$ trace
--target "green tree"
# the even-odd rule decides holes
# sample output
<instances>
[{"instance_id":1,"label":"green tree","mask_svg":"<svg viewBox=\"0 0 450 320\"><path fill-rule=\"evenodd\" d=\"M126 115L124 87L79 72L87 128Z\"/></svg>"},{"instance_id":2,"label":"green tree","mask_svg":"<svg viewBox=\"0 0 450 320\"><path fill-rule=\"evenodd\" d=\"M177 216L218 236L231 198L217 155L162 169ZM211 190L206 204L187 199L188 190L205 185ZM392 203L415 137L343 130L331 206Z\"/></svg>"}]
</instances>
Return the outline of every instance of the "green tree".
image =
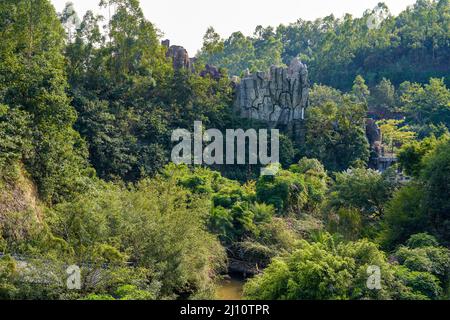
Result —
<instances>
[{"instance_id":1,"label":"green tree","mask_svg":"<svg viewBox=\"0 0 450 320\"><path fill-rule=\"evenodd\" d=\"M369 146L365 131L365 120L367 109L363 104L355 102L348 95L341 95L338 91L317 86L311 92L312 97L311 106L307 114L305 142L302 148L301 153L309 158L313 158L317 159L324 164L325 168L330 171L340 171L345 170L351 166L367 162L369 157Z\"/></svg>"},{"instance_id":2,"label":"green tree","mask_svg":"<svg viewBox=\"0 0 450 320\"><path fill-rule=\"evenodd\" d=\"M362 103L367 104L370 93L369 89L363 77L359 75L355 78L351 93L355 97L358 102Z\"/></svg>"},{"instance_id":3,"label":"green tree","mask_svg":"<svg viewBox=\"0 0 450 320\"><path fill-rule=\"evenodd\" d=\"M424 87L419 84L411 84L401 97L401 100L403 104L402 108L407 117L407 121L421 126L433 124L437 125L441 123L445 124L450 129L450 91L446 86L443 79L432 79Z\"/></svg>"},{"instance_id":4,"label":"green tree","mask_svg":"<svg viewBox=\"0 0 450 320\"><path fill-rule=\"evenodd\" d=\"M202 63L206 63L226 68L231 75L241 75L248 69L252 71L268 70L272 65L282 65L281 54L283 45L272 27L266 27L259 26L255 28L254 37L246 37L239 31L231 34L229 38L222 40L211 26L204 35L204 44L202 50L197 56Z\"/></svg>"},{"instance_id":5,"label":"green tree","mask_svg":"<svg viewBox=\"0 0 450 320\"><path fill-rule=\"evenodd\" d=\"M391 111L396 111L396 107L397 99L396 94L395 87L389 79L383 78L374 88L371 93L371 104L374 104L378 106L381 106Z\"/></svg>"},{"instance_id":6,"label":"green tree","mask_svg":"<svg viewBox=\"0 0 450 320\"><path fill-rule=\"evenodd\" d=\"M417 279L407 279L416 282L415 287L430 299L439 299L443 291L447 289L449 281L450 256L450 252L447 248L439 246L435 237L426 234L418 234L411 236L407 242L407 246L402 246L397 249L395 255L400 264L413 271L413 276ZM422 281L416 278L422 278ZM430 280L424 280L428 278Z\"/></svg>"},{"instance_id":7,"label":"green tree","mask_svg":"<svg viewBox=\"0 0 450 320\"><path fill-rule=\"evenodd\" d=\"M307 202L308 196L305 182L305 178L303 175L284 170L280 170L276 175L272 176L267 175L265 176L261 176L258 181L256 187L257 200L260 202L272 205L276 208L278 214L284 216L291 214L298 214L303 209Z\"/></svg>"},{"instance_id":8,"label":"green tree","mask_svg":"<svg viewBox=\"0 0 450 320\"><path fill-rule=\"evenodd\" d=\"M399 164L406 174L417 177L419 176L424 164L422 161L425 155L427 154L435 148L439 140L432 136L420 141L414 141L410 143L403 146L398 154ZM442 138L445 139L445 137Z\"/></svg>"},{"instance_id":9,"label":"green tree","mask_svg":"<svg viewBox=\"0 0 450 320\"><path fill-rule=\"evenodd\" d=\"M211 291L215 276L221 269L225 259L223 250L216 238L205 230L205 221L211 209L211 200L203 195L196 195L178 184L176 179L167 179L158 177L152 180L145 180L128 189L112 185L98 185L97 190L82 197L77 201L58 205L48 213L46 219L54 235L64 240L74 252L67 257L75 260L76 265L91 264L97 266L106 264L111 268L124 268L129 261L136 267L145 269L150 273L147 277L148 282L155 281L160 283L159 297L174 297L179 293L207 295ZM124 285L134 284L121 282Z\"/></svg>"},{"instance_id":10,"label":"green tree","mask_svg":"<svg viewBox=\"0 0 450 320\"><path fill-rule=\"evenodd\" d=\"M288 255L274 259L264 273L248 281L244 289L245 297L249 299L262 300L310 300L335 299L339 300L354 299L388 299L397 298L398 291L405 290L402 283L396 278L393 268L387 261L385 254L378 249L376 245L365 240L355 242L334 244L332 237L328 236L320 242L310 243L303 240L298 244L298 248ZM367 268L372 265L376 265L380 267L382 273L381 282L382 290L369 290L366 285L367 277Z\"/></svg>"},{"instance_id":11,"label":"green tree","mask_svg":"<svg viewBox=\"0 0 450 320\"><path fill-rule=\"evenodd\" d=\"M76 112L70 105L70 101L66 94L67 83L64 74L64 31L52 5L46 0L30 1L26 0L16 1L7 0L0 3L0 14L1 18L2 41L0 45L0 93L0 101L13 110L20 109L27 113L32 119L33 145L32 155L22 158L37 184L44 201L55 202L72 197L75 193L86 189L87 177L91 174L86 160L87 152L84 142L72 127L76 119Z\"/></svg>"},{"instance_id":12,"label":"green tree","mask_svg":"<svg viewBox=\"0 0 450 320\"><path fill-rule=\"evenodd\" d=\"M396 245L404 242L413 234L425 231L428 227L429 223L428 223L423 205L423 193L420 185L416 183L413 183L398 190L390 201L386 205L386 212L383 223L384 226L381 234L382 242L385 247L392 248Z\"/></svg>"},{"instance_id":13,"label":"green tree","mask_svg":"<svg viewBox=\"0 0 450 320\"><path fill-rule=\"evenodd\" d=\"M4 105L0 105L0 179L17 178L19 171L19 161L29 156L32 149L31 140L31 133L29 129L30 123L30 115L27 113L19 109L11 109Z\"/></svg>"},{"instance_id":14,"label":"green tree","mask_svg":"<svg viewBox=\"0 0 450 320\"><path fill-rule=\"evenodd\" d=\"M347 228L346 224L353 225L352 230L356 232L352 235L344 231L343 233L350 237L365 236L373 236L373 229L377 229L380 221L384 216L386 208L386 204L392 196L397 186L395 179L395 172L388 171L383 174L370 169L350 169L348 171L336 174L336 181L330 189L325 209L327 212L330 226L337 231Z\"/></svg>"},{"instance_id":15,"label":"green tree","mask_svg":"<svg viewBox=\"0 0 450 320\"><path fill-rule=\"evenodd\" d=\"M327 173L323 165L316 159L303 158L296 164L292 165L288 170L292 172L304 175L308 198L306 206L306 210L311 213L316 211L322 204L325 199L328 188L329 178Z\"/></svg>"},{"instance_id":16,"label":"green tree","mask_svg":"<svg viewBox=\"0 0 450 320\"><path fill-rule=\"evenodd\" d=\"M209 55L212 55L221 53L224 49L224 45L223 41L220 36L215 30L213 27L209 27L206 32L203 38L203 44L202 51L203 51Z\"/></svg>"},{"instance_id":17,"label":"green tree","mask_svg":"<svg viewBox=\"0 0 450 320\"><path fill-rule=\"evenodd\" d=\"M408 154L408 164L410 169L415 174L415 178L412 184L400 189L388 205L388 212L386 219L385 237L388 244L393 244L406 241L409 236L416 233L424 232L428 232L435 236L444 243L449 242L448 233L449 224L448 209L449 205L448 196L448 174L449 157L448 157L450 145L448 138L444 137L438 141L434 140L433 146L428 152L424 152L430 145L430 141L424 142L423 150L419 147ZM405 162L406 155L403 155Z\"/></svg>"},{"instance_id":18,"label":"green tree","mask_svg":"<svg viewBox=\"0 0 450 320\"><path fill-rule=\"evenodd\" d=\"M448 169L450 165L450 140L446 139L439 143L435 149L424 158L424 168L421 175L421 179L424 185L423 191L425 200L424 207L426 209L428 218L432 226L432 229L436 235L446 243L450 242L450 200L448 196L450 193L450 173Z\"/></svg>"},{"instance_id":19,"label":"green tree","mask_svg":"<svg viewBox=\"0 0 450 320\"><path fill-rule=\"evenodd\" d=\"M408 125L404 125L404 120L399 120L389 119L387 120L382 120L377 123L381 131L384 144L389 147L389 149L393 154L397 147L398 148L405 144L412 142L416 136L415 132L411 131L411 129Z\"/></svg>"}]
</instances>

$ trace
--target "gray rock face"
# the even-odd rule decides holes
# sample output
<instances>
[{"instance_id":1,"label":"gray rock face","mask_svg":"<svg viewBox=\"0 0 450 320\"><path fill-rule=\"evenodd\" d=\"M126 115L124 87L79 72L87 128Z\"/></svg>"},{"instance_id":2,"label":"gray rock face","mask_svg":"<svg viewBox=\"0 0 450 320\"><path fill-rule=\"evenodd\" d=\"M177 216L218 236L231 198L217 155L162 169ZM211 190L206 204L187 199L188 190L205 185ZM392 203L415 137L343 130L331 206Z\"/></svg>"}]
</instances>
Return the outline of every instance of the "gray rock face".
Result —
<instances>
[{"instance_id":1,"label":"gray rock face","mask_svg":"<svg viewBox=\"0 0 450 320\"><path fill-rule=\"evenodd\" d=\"M164 40L160 43L167 48L167 52L166 55L167 57L172 59L173 63L174 69L178 70L182 69L186 69L191 71L193 67L192 59L190 58L188 53L186 49L182 46L170 45L170 40Z\"/></svg>"},{"instance_id":2,"label":"gray rock face","mask_svg":"<svg viewBox=\"0 0 450 320\"><path fill-rule=\"evenodd\" d=\"M209 75L212 79L217 80L221 80L219 79L223 76L222 75L217 67L206 64L205 68L204 70L200 72L200 76L203 77L205 77Z\"/></svg>"},{"instance_id":3,"label":"gray rock face","mask_svg":"<svg viewBox=\"0 0 450 320\"><path fill-rule=\"evenodd\" d=\"M384 147L382 143L382 133L376 121L373 119L368 118L366 121L366 134L371 150L371 155L369 163L369 167L378 171L383 172L396 163L398 160L395 154L390 153L386 153Z\"/></svg>"},{"instance_id":4,"label":"gray rock face","mask_svg":"<svg viewBox=\"0 0 450 320\"><path fill-rule=\"evenodd\" d=\"M236 87L237 92L235 106L240 113L242 117L264 121L273 125L286 125L297 120L303 120L308 103L310 85L309 84L307 67L297 59L293 59L289 68L271 67L268 73L262 72L258 72L254 74L246 73L246 75Z\"/></svg>"},{"instance_id":5,"label":"gray rock face","mask_svg":"<svg viewBox=\"0 0 450 320\"><path fill-rule=\"evenodd\" d=\"M167 51L168 57L169 57L173 59L173 64L175 70L184 69L182 68L190 70L191 68L191 61L188 54L187 50L183 47L179 46L170 46L168 52Z\"/></svg>"},{"instance_id":6,"label":"gray rock face","mask_svg":"<svg viewBox=\"0 0 450 320\"><path fill-rule=\"evenodd\" d=\"M375 120L368 118L370 119L366 119L366 134L370 145L374 147L377 143L381 145L382 139L381 131ZM379 153L381 152L377 152L377 154Z\"/></svg>"}]
</instances>

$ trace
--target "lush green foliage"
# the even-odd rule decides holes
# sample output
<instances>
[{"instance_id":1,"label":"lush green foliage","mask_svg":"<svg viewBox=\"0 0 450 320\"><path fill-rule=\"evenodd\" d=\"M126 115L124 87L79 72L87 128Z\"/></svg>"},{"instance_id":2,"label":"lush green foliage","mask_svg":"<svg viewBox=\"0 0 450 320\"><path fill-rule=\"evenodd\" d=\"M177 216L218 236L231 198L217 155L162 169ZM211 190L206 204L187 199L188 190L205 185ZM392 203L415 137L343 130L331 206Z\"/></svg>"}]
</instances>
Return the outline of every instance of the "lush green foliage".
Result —
<instances>
[{"instance_id":1,"label":"lush green foliage","mask_svg":"<svg viewBox=\"0 0 450 320\"><path fill-rule=\"evenodd\" d=\"M210 28L205 36L205 43L200 57L209 62L229 69L232 74L240 75L246 68L264 70L272 64L279 64L279 56L286 65L296 56L308 65L313 81L343 89L350 89L354 78L359 74L363 75L373 87L384 78L389 79L396 85L408 81L425 83L431 77L446 77L447 85L449 81L449 45L448 41L450 4L448 0L419 0L414 5L395 17L390 14L388 9L384 4L380 4L373 10L367 10L361 18L356 18L349 14L339 18L332 15L312 21L299 20L288 25L280 25L277 29L257 27L253 37L244 37L239 31L224 41ZM368 29L368 20L373 14L382 12L385 19L378 28ZM259 48L264 48L264 55L260 54Z\"/></svg>"},{"instance_id":2,"label":"lush green foliage","mask_svg":"<svg viewBox=\"0 0 450 320\"><path fill-rule=\"evenodd\" d=\"M376 245L366 240L347 243L336 243L328 234L320 242L312 243L301 241L296 249L290 254L273 260L263 274L252 279L245 285L245 295L250 299L260 299L264 300L279 299L297 300L302 299L312 300L335 299L404 299L413 298L434 299L438 298L442 290L437 279L430 273L413 271L405 267L396 267L387 262L385 254L378 249ZM381 282L381 290L369 290L366 285L368 266L378 265L383 276ZM445 264L448 259L448 249L442 257Z\"/></svg>"},{"instance_id":3,"label":"lush green foliage","mask_svg":"<svg viewBox=\"0 0 450 320\"><path fill-rule=\"evenodd\" d=\"M76 119L76 113L66 93L67 82L64 73L64 32L52 6L47 0L29 1L16 1L6 0L0 4L2 39L0 46L0 102L10 107L12 113L18 115L22 112L22 118L29 118L33 136L31 140L32 149L17 150L26 157L20 157L27 165L38 185L42 196L49 201L60 201L69 198L86 188L86 181L82 178L90 174L86 161L87 151L79 134L72 127ZM18 136L26 135L25 129Z\"/></svg>"},{"instance_id":4,"label":"lush green foliage","mask_svg":"<svg viewBox=\"0 0 450 320\"><path fill-rule=\"evenodd\" d=\"M315 158L321 161L329 171L339 171L344 170L353 165L358 165L366 163L369 159L369 147L365 132L365 117L367 112L365 98L362 94L367 87L360 87L355 85L355 91L350 94L343 95L338 91L329 87L319 86L314 86L311 93L310 107L305 125L306 129L305 143L302 147L303 153L310 158Z\"/></svg>"},{"instance_id":5,"label":"lush green foliage","mask_svg":"<svg viewBox=\"0 0 450 320\"><path fill-rule=\"evenodd\" d=\"M391 244L403 243L411 234L428 231L435 235L446 245L449 241L449 218L448 213L449 199L448 194L450 157L449 159L450 141L446 135L439 140L429 139L405 147L401 155L402 162L409 171L415 175L414 181L398 191L387 205L385 237L386 244Z\"/></svg>"},{"instance_id":6,"label":"lush green foliage","mask_svg":"<svg viewBox=\"0 0 450 320\"><path fill-rule=\"evenodd\" d=\"M363 236L373 237L379 229L380 223L384 217L385 209L386 204L392 196L397 186L395 174L394 170L389 170L382 174L371 169L350 169L348 171L336 174L334 185L330 189L325 208L330 229L340 233L348 239L357 239Z\"/></svg>"},{"instance_id":7,"label":"lush green foliage","mask_svg":"<svg viewBox=\"0 0 450 320\"><path fill-rule=\"evenodd\" d=\"M266 27L258 26L255 30L253 37L246 37L240 32L235 32L226 40L221 39L219 34L211 27L209 27L204 37L204 41L202 50L198 57L200 63L207 63L227 68L232 75L241 75L247 68L251 71L266 70L272 65L278 65L282 64L281 54L284 46L272 27Z\"/></svg>"},{"instance_id":8,"label":"lush green foliage","mask_svg":"<svg viewBox=\"0 0 450 320\"><path fill-rule=\"evenodd\" d=\"M362 18L330 16L313 22L301 21L275 29L258 26L250 38L237 31L224 41L211 27L207 32L194 70L175 69L160 41L160 32L144 15L137 0L102 0L100 5L112 11L106 24L89 10L81 20L70 3L58 17L49 0L3 0L0 4L0 256L0 299L71 299L100 300L213 299L217 281L228 269L255 275L245 286L245 299L443 299L449 296L450 192L450 92L448 88L448 44L449 0L421 0L395 18L389 15L378 29L367 30L368 10ZM259 175L259 165L245 165L204 167L169 164L172 131L180 127L192 131L193 121L202 121L206 128L268 128L268 123L238 118L233 111L234 89L226 69L232 74L267 69L272 65L287 64L295 56L307 63L313 83L307 113L297 136L282 128L280 139L280 162L268 169L278 169L273 176ZM386 153L390 156L398 155L400 173L394 167L381 173L367 167ZM68 265L78 265L81 269L82 289L74 291L66 287ZM383 140L369 146L367 116L379 121ZM367 285L369 266L380 267L382 289L370 290ZM200 75L206 63L218 65L220 76Z\"/></svg>"},{"instance_id":9,"label":"lush green foliage","mask_svg":"<svg viewBox=\"0 0 450 320\"><path fill-rule=\"evenodd\" d=\"M108 31L107 40L101 32L100 18L88 12L83 19L72 42L66 48L68 63L67 69L73 103L79 114L76 128L87 141L89 146L89 159L101 178L108 179L120 178L131 182L154 174L167 163L170 155L170 135L173 129L186 128L191 130L194 120L203 121L205 125L220 127L224 126L230 121L227 109L231 100L231 88L225 76L218 81L181 70L174 71L171 63L165 56L165 48L160 45L157 30L154 25L145 19L138 1L127 1L104 1L105 6L114 5L115 10L111 20L105 27Z\"/></svg>"}]
</instances>

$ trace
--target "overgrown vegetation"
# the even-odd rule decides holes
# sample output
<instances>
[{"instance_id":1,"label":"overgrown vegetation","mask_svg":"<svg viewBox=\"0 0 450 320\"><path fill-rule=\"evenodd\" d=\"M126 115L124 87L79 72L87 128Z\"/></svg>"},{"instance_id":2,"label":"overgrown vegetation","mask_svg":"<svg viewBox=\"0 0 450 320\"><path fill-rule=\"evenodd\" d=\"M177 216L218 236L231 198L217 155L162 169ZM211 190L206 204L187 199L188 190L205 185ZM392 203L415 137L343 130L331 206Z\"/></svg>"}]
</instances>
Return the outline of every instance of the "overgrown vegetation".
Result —
<instances>
[{"instance_id":1,"label":"overgrown vegetation","mask_svg":"<svg viewBox=\"0 0 450 320\"><path fill-rule=\"evenodd\" d=\"M90 11L79 20L70 3L59 17L48 0L3 0L0 5L0 254L0 299L212 299L217 282L234 260L253 277L245 284L244 297L250 299L441 299L449 298L450 236L450 91L447 87L450 55L448 36L450 6L448 0L420 1L396 17L388 16L379 29L367 30L366 20L371 10L358 20L348 15L339 20L331 16L313 22L301 21L275 29L258 27L253 38L236 33L224 41L212 28L208 30L196 67L199 71L206 62L222 66L220 79L174 68L161 43L157 28L143 16L138 0L103 0L100 6L116 8L108 22ZM267 124L238 118L233 111L233 87L228 75L243 73L245 69L264 70L272 64L288 63L295 56L307 63L313 80L302 140L282 132L280 170L273 176L259 176L259 167L243 165L211 167L176 165L169 163L172 130L179 128L190 129L196 119L209 128L265 128ZM386 154L398 156L398 165L380 173L368 165L373 152L366 134L367 116L377 120L383 134L382 148ZM82 277L82 290L68 290L66 268L78 264ZM378 265L381 272L381 290L367 288L367 268Z\"/></svg>"},{"instance_id":2,"label":"overgrown vegetation","mask_svg":"<svg viewBox=\"0 0 450 320\"><path fill-rule=\"evenodd\" d=\"M351 90L353 80L358 74L367 79L370 85L374 86L384 78L389 80L396 86L405 81L425 83L430 77L445 78L449 85L449 44L448 40L449 0L420 0L397 16L390 15L389 8L382 2L376 8L367 10L360 19L347 14L340 18L332 15L312 21L299 20L287 25L281 25L276 28L260 26L256 27L253 36L247 37L238 31L226 39L222 39L212 27L208 29L204 37L204 44L198 58L229 69L231 74L240 75L247 67L252 71L268 69L272 65L277 65L281 63L289 64L293 58L298 57L307 64L314 82L331 86L343 90ZM372 15L381 13L384 18L379 28L369 29L367 21Z\"/></svg>"}]
</instances>

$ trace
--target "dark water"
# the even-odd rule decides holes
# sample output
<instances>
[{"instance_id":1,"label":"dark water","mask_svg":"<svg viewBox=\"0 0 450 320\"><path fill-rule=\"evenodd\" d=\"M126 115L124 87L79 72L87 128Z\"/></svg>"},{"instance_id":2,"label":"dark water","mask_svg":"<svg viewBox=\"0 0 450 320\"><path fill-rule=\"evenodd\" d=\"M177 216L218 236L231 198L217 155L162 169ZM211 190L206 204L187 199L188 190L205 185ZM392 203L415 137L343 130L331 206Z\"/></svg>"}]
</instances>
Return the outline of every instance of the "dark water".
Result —
<instances>
[{"instance_id":1,"label":"dark water","mask_svg":"<svg viewBox=\"0 0 450 320\"><path fill-rule=\"evenodd\" d=\"M242 296L243 286L245 282L244 278L238 275L230 275L229 279L225 279L220 282L218 287L216 290L216 298L219 300L242 300Z\"/></svg>"}]
</instances>

